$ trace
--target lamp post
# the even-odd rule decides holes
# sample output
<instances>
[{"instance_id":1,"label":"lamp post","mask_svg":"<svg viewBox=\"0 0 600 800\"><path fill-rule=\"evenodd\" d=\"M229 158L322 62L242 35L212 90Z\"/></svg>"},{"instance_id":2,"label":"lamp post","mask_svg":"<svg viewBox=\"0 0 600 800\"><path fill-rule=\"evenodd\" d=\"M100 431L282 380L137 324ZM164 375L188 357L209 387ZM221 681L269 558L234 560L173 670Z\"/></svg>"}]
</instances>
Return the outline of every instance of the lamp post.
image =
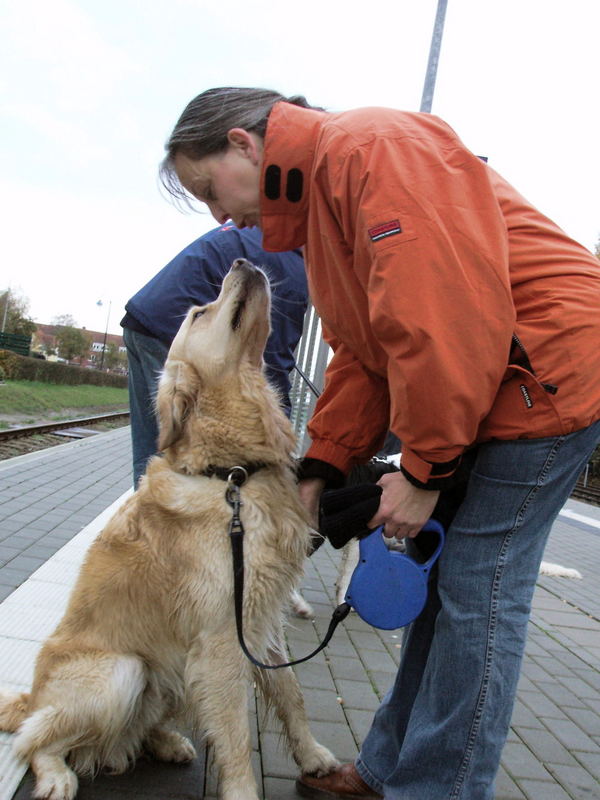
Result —
<instances>
[{"instance_id":1,"label":"lamp post","mask_svg":"<svg viewBox=\"0 0 600 800\"><path fill-rule=\"evenodd\" d=\"M438 4L432 37L427 68L421 102L420 111L430 113L431 111L441 45L447 4L447 0L438 0Z\"/></svg>"},{"instance_id":2,"label":"lamp post","mask_svg":"<svg viewBox=\"0 0 600 800\"><path fill-rule=\"evenodd\" d=\"M4 291L4 295L5 295L3 315L1 332L4 333L6 325L8 309L10 301L10 288Z\"/></svg>"},{"instance_id":3,"label":"lamp post","mask_svg":"<svg viewBox=\"0 0 600 800\"><path fill-rule=\"evenodd\" d=\"M105 330L103 342L102 352L100 365L100 369L102 372L104 361L104 357L106 348L106 344L108 328L112 301L109 299L109 303ZM97 305L102 306L103 304L101 300L97 302Z\"/></svg>"}]
</instances>

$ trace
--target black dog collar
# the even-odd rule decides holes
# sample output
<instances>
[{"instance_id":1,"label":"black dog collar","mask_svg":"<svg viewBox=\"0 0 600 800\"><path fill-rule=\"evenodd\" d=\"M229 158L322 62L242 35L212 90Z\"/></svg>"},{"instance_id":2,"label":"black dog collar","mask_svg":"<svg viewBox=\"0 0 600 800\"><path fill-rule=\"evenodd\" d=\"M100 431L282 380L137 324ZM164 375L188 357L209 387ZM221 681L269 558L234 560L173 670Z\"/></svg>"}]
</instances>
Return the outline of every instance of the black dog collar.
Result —
<instances>
[{"instance_id":1,"label":"black dog collar","mask_svg":"<svg viewBox=\"0 0 600 800\"><path fill-rule=\"evenodd\" d=\"M269 465L264 462L250 462L244 464L227 467L222 467L214 465L210 465L203 471L199 473L208 477L216 477L226 482L230 481L239 486L243 485L249 476Z\"/></svg>"}]
</instances>

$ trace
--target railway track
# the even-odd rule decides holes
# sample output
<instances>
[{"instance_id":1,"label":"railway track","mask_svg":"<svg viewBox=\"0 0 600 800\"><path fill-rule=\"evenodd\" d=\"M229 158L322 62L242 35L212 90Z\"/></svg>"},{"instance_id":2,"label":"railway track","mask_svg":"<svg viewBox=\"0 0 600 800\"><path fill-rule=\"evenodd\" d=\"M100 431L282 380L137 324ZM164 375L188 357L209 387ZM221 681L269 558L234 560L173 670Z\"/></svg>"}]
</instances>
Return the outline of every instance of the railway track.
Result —
<instances>
[{"instance_id":1,"label":"railway track","mask_svg":"<svg viewBox=\"0 0 600 800\"><path fill-rule=\"evenodd\" d=\"M578 482L575 487L572 493L572 497L576 498L595 505L600 506L600 487L592 486L593 485L583 486L583 483Z\"/></svg>"},{"instance_id":2,"label":"railway track","mask_svg":"<svg viewBox=\"0 0 600 800\"><path fill-rule=\"evenodd\" d=\"M62 444L70 440L64 436L57 435L59 431L64 431L94 426L95 432L102 432L128 423L129 412L113 412L113 413L53 422L36 425L23 426L0 430L0 461L16 456Z\"/></svg>"}]
</instances>

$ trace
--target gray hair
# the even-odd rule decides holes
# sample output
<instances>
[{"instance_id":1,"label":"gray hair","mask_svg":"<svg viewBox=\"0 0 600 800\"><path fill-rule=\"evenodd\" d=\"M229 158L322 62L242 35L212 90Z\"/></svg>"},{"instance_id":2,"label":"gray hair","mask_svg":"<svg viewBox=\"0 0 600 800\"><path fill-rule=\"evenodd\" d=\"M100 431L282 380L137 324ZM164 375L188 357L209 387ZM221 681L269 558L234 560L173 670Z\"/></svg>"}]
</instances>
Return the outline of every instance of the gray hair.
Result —
<instances>
[{"instance_id":1,"label":"gray hair","mask_svg":"<svg viewBox=\"0 0 600 800\"><path fill-rule=\"evenodd\" d=\"M197 96L188 104L176 124L165 146L166 154L159 168L159 176L162 184L171 196L189 206L189 198L179 180L174 167L175 156L179 153L194 159L224 151L228 145L227 132L236 127L255 133L264 138L270 113L276 102L283 101L306 108L312 108L304 97L299 95L287 98L272 89L224 87L210 89Z\"/></svg>"}]
</instances>

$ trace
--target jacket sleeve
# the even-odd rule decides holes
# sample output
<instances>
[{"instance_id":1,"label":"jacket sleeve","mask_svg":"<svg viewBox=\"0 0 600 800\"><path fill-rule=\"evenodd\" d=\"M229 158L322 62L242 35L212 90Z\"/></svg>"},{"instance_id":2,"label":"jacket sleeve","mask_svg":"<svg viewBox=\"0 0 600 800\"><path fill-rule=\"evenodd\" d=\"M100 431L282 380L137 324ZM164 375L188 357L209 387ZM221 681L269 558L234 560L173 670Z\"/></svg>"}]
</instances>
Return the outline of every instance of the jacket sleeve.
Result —
<instances>
[{"instance_id":1,"label":"jacket sleeve","mask_svg":"<svg viewBox=\"0 0 600 800\"><path fill-rule=\"evenodd\" d=\"M355 148L345 156L331 185L335 188L331 200L346 240L354 251L354 268L367 296L371 331L387 355L391 429L402 441L402 470L411 483L424 488L443 488L449 484L465 449L475 442L480 421L489 413L506 369L515 315L510 289L507 228L487 172L487 167L439 122L442 134L391 140L385 137ZM352 372L352 379L344 382L345 391L356 397L366 388L346 355L345 363ZM357 417L354 424L381 428L381 420L374 421L364 407L364 418ZM361 187L353 194L343 190L348 186Z\"/></svg>"},{"instance_id":2,"label":"jacket sleeve","mask_svg":"<svg viewBox=\"0 0 600 800\"><path fill-rule=\"evenodd\" d=\"M314 413L308 424L308 429L312 442L306 456L332 465L346 475L354 464L364 463L380 449L389 425L389 398L386 380L370 371L340 342L324 328L323 336L335 352L326 370L324 390L317 402Z\"/></svg>"}]
</instances>

